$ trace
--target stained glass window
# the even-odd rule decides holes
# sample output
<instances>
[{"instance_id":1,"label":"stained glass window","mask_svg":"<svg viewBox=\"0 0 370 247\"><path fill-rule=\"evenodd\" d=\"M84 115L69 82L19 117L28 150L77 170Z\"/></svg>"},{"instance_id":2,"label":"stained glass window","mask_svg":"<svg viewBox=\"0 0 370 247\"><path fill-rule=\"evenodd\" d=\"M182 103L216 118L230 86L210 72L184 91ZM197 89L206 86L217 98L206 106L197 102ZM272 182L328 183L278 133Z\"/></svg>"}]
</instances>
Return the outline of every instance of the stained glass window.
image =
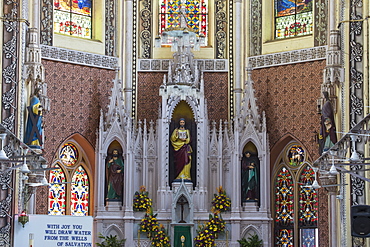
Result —
<instances>
[{"instance_id":1,"label":"stained glass window","mask_svg":"<svg viewBox=\"0 0 370 247\"><path fill-rule=\"evenodd\" d=\"M315 179L315 173L310 165L303 163L297 172L297 166L290 166L290 157L286 155L285 160L278 172L275 179L275 225L274 223L275 246L291 247L294 246L318 246L318 233L317 229L318 217L318 198L317 191L311 187ZM292 145L286 150L291 151ZM301 146L295 145L293 147L299 147Z\"/></svg>"},{"instance_id":2,"label":"stained glass window","mask_svg":"<svg viewBox=\"0 0 370 247\"><path fill-rule=\"evenodd\" d=\"M88 173L89 172L88 165L85 163L86 159L83 152L79 152L78 146L71 142L66 142L60 149L59 155L54 161L58 163L53 167L57 168L50 171L50 177L48 213L50 215L61 215L84 216L88 216L90 207L89 202L92 195ZM82 153L81 157L77 157L79 153Z\"/></svg>"},{"instance_id":3,"label":"stained glass window","mask_svg":"<svg viewBox=\"0 0 370 247\"><path fill-rule=\"evenodd\" d=\"M314 182L315 178L315 174L313 170L310 166L306 165L301 173L300 178L300 184L302 184L300 193L299 208L299 223L301 239L301 246L308 246L313 247L317 246L317 225L318 219L317 215L318 209L318 196L316 190L309 186Z\"/></svg>"},{"instance_id":4,"label":"stained glass window","mask_svg":"<svg viewBox=\"0 0 370 247\"><path fill-rule=\"evenodd\" d=\"M313 0L275 0L275 38L278 39L293 37L311 34L313 33Z\"/></svg>"},{"instance_id":5,"label":"stained glass window","mask_svg":"<svg viewBox=\"0 0 370 247\"><path fill-rule=\"evenodd\" d=\"M78 152L76 146L71 143L65 143L60 152L60 159L63 163L64 165L69 166L73 166L77 162L78 156Z\"/></svg>"},{"instance_id":6,"label":"stained glass window","mask_svg":"<svg viewBox=\"0 0 370 247\"><path fill-rule=\"evenodd\" d=\"M48 214L51 215L65 215L66 207L66 197L65 190L66 192L65 184L62 183L66 182L66 180L65 175L62 169L57 165L55 167L56 169L50 171L50 175L49 184L50 182L49 191L49 205Z\"/></svg>"},{"instance_id":7,"label":"stained glass window","mask_svg":"<svg viewBox=\"0 0 370 247\"><path fill-rule=\"evenodd\" d=\"M310 185L314 182L315 176L314 172L310 166L306 165L302 172L300 176L300 184L303 184L300 189L299 212L299 221L300 227L317 227L317 215L318 207L317 194L316 190L311 187L306 186Z\"/></svg>"},{"instance_id":8,"label":"stained glass window","mask_svg":"<svg viewBox=\"0 0 370 247\"><path fill-rule=\"evenodd\" d=\"M288 153L289 163L290 165L294 166L298 166L302 164L304 162L305 158L305 152L301 145L294 145L292 146L291 146Z\"/></svg>"},{"instance_id":9,"label":"stained glass window","mask_svg":"<svg viewBox=\"0 0 370 247\"><path fill-rule=\"evenodd\" d=\"M198 35L204 35L206 44L208 32L208 13L207 0L161 0L160 4L159 29L159 33L161 34L165 31L177 29L179 28L181 23L182 7L183 9L187 27L192 30ZM164 45L171 43L171 39L167 39L162 41Z\"/></svg>"},{"instance_id":10,"label":"stained glass window","mask_svg":"<svg viewBox=\"0 0 370 247\"><path fill-rule=\"evenodd\" d=\"M84 216L88 214L89 200L89 180L87 174L85 170L82 166L79 166L77 170L75 172L72 179L71 194L71 215L76 216Z\"/></svg>"},{"instance_id":11,"label":"stained glass window","mask_svg":"<svg viewBox=\"0 0 370 247\"><path fill-rule=\"evenodd\" d=\"M91 39L92 15L92 0L54 0L54 32L56 33L65 34L78 37Z\"/></svg>"},{"instance_id":12,"label":"stained glass window","mask_svg":"<svg viewBox=\"0 0 370 247\"><path fill-rule=\"evenodd\" d=\"M293 232L294 220L294 186L292 176L287 168L283 167L278 174L275 185L275 191L276 199L275 197L276 213L275 217L276 231L276 239L279 246L293 246L292 236Z\"/></svg>"}]
</instances>

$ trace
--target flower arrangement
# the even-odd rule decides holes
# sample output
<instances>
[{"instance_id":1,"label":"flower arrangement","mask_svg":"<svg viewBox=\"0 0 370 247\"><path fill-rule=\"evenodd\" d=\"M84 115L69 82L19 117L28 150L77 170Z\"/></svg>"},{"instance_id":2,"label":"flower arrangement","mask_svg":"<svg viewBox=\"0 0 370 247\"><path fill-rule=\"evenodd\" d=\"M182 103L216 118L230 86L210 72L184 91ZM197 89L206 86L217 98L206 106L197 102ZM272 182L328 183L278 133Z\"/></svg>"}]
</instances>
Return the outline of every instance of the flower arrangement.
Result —
<instances>
[{"instance_id":1,"label":"flower arrangement","mask_svg":"<svg viewBox=\"0 0 370 247\"><path fill-rule=\"evenodd\" d=\"M224 212L230 210L231 206L231 201L226 195L226 193L224 189L223 189L221 185L218 189L218 194L214 194L214 197L212 201L212 211L215 212Z\"/></svg>"},{"instance_id":2,"label":"flower arrangement","mask_svg":"<svg viewBox=\"0 0 370 247\"><path fill-rule=\"evenodd\" d=\"M149 198L148 193L146 190L145 186L142 186L141 185L139 193L137 190L135 193L133 203L133 210L136 211L147 211L152 205L152 200Z\"/></svg>"},{"instance_id":3,"label":"flower arrangement","mask_svg":"<svg viewBox=\"0 0 370 247\"><path fill-rule=\"evenodd\" d=\"M160 226L156 228L155 233L151 239L151 245L153 246L166 247L170 247L170 241L168 236L163 225L161 223Z\"/></svg>"},{"instance_id":4,"label":"flower arrangement","mask_svg":"<svg viewBox=\"0 0 370 247\"><path fill-rule=\"evenodd\" d=\"M157 229L155 228L158 228L158 222L156 218L156 213L154 216L151 208L150 207L142 220L141 219L140 226L140 230L147 233L148 237L151 237L153 232L154 233Z\"/></svg>"},{"instance_id":5,"label":"flower arrangement","mask_svg":"<svg viewBox=\"0 0 370 247\"><path fill-rule=\"evenodd\" d=\"M217 237L218 233L224 231L225 227L225 222L222 218L218 213L216 213L212 216L210 213L208 222L204 225L200 225L198 230L197 231L198 234L194 240L195 240L195 246L198 247L208 247L215 246L215 240Z\"/></svg>"},{"instance_id":6,"label":"flower arrangement","mask_svg":"<svg viewBox=\"0 0 370 247\"><path fill-rule=\"evenodd\" d=\"M156 214L153 214L152 209L153 208L149 208L143 219L141 221L140 226L140 230L147 233L147 235L151 241L151 246L170 247L170 241L168 236L163 225L162 224L158 224L158 222L156 218Z\"/></svg>"}]
</instances>

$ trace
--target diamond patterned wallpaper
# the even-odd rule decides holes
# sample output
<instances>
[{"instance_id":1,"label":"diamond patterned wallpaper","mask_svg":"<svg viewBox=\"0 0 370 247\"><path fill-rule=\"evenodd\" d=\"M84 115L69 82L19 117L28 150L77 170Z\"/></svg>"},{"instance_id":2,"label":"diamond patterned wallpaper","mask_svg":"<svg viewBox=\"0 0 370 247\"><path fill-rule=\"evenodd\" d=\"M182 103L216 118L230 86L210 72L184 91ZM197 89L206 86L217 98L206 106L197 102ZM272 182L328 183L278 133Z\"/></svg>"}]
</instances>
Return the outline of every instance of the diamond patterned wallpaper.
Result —
<instances>
[{"instance_id":1,"label":"diamond patterned wallpaper","mask_svg":"<svg viewBox=\"0 0 370 247\"><path fill-rule=\"evenodd\" d=\"M67 138L73 134L78 133L87 139L94 148L96 144L96 134L99 122L100 112L102 108L106 113L115 75L115 71L96 68L65 63L46 60L41 61L45 67L45 80L48 84L48 96L50 100L50 110L48 114L44 116L44 122L45 126L44 130L45 140L45 158L51 163L54 155L58 148ZM46 203L37 203L37 213L47 213L47 191L45 187L44 191L39 188L38 201L42 200Z\"/></svg>"},{"instance_id":2,"label":"diamond patterned wallpaper","mask_svg":"<svg viewBox=\"0 0 370 247\"><path fill-rule=\"evenodd\" d=\"M158 117L158 110L161 104L161 98L159 95L159 88L163 81L164 75L167 73L151 72L143 72L138 74L137 115L138 119L156 120ZM220 119L227 120L228 118L228 73L216 72L218 73L204 73L205 95L207 101L208 120L214 120L218 123Z\"/></svg>"},{"instance_id":3,"label":"diamond patterned wallpaper","mask_svg":"<svg viewBox=\"0 0 370 247\"><path fill-rule=\"evenodd\" d=\"M320 125L320 116L317 112L317 105L316 101L320 96L320 88L323 76L323 70L326 63L324 60L311 62L266 68L253 70L252 75L254 82L255 94L260 111L265 111L267 120L267 129L269 134L270 150L282 139L288 134L292 136L306 148L309 160L314 161L319 157L318 152L318 145L315 141L315 131L319 133ZM324 191L319 191L319 236L320 246L329 246L328 218L327 193ZM276 147L279 151L285 147ZM271 164L275 164L275 160L271 160Z\"/></svg>"},{"instance_id":4,"label":"diamond patterned wallpaper","mask_svg":"<svg viewBox=\"0 0 370 247\"><path fill-rule=\"evenodd\" d=\"M318 158L318 147L314 140L315 136L314 132L319 131L320 125L320 116L317 112L317 105L316 101L320 96L320 86L322 82L323 74L323 70L325 66L325 61L311 62L281 66L253 70L252 76L254 81L255 93L260 111L265 111L267 120L267 128L270 140L270 148L272 149L275 144L288 133L302 143L307 150L311 160Z\"/></svg>"}]
</instances>

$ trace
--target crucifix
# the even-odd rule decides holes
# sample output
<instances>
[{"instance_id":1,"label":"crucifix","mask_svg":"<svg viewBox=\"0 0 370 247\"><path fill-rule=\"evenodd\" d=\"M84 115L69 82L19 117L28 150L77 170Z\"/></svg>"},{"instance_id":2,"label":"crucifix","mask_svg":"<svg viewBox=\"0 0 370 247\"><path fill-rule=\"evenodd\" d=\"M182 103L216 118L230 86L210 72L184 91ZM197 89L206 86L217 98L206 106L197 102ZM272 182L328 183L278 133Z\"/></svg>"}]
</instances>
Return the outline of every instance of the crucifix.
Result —
<instances>
[{"instance_id":1,"label":"crucifix","mask_svg":"<svg viewBox=\"0 0 370 247\"><path fill-rule=\"evenodd\" d=\"M181 207L180 211L181 221L180 219L179 223L186 223L186 221L184 221L184 206L187 202L186 198L182 196L181 196L179 200L178 201L178 205L179 203Z\"/></svg>"}]
</instances>

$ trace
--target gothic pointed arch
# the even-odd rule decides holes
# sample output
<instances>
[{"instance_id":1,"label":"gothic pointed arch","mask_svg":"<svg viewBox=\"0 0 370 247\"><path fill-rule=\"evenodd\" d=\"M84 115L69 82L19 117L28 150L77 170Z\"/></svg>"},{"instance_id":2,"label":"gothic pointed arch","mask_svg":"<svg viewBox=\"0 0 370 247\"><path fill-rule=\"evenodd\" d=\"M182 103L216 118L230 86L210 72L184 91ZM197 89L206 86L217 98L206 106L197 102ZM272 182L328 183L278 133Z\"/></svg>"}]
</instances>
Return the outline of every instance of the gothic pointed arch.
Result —
<instances>
[{"instance_id":1,"label":"gothic pointed arch","mask_svg":"<svg viewBox=\"0 0 370 247\"><path fill-rule=\"evenodd\" d=\"M171 116L172 116L169 128L169 136L171 136L175 130L175 129L179 128L179 123L182 118L185 122L185 129L189 130L190 135L189 139L190 139L189 145L191 149L191 159L190 177L194 186L196 183L196 175L197 177L196 167L197 140L196 138L197 134L197 126L195 117L193 112L190 106L187 101L180 101L173 110ZM175 151L169 139L169 155L170 153L169 160L170 161L169 174L170 184L175 180L178 174L177 173L175 165Z\"/></svg>"},{"instance_id":2,"label":"gothic pointed arch","mask_svg":"<svg viewBox=\"0 0 370 247\"><path fill-rule=\"evenodd\" d=\"M117 236L119 240L124 238L124 234L121 229L122 229L122 227L116 224L110 224L107 228L104 233L104 236Z\"/></svg>"},{"instance_id":3,"label":"gothic pointed arch","mask_svg":"<svg viewBox=\"0 0 370 247\"><path fill-rule=\"evenodd\" d=\"M248 239L248 237L255 235L257 235L259 239L263 239L261 231L255 226L253 225L248 225L242 229L241 233L241 237L244 238Z\"/></svg>"},{"instance_id":4,"label":"gothic pointed arch","mask_svg":"<svg viewBox=\"0 0 370 247\"><path fill-rule=\"evenodd\" d=\"M287 144L280 149L279 154L274 161L273 172L271 187L273 197L272 201L274 224L274 236L273 241L279 245L294 246L298 245L302 246L315 244L318 240L318 232L317 228L318 216L318 198L317 191L311 187L315 178L315 174L311 166L304 147L290 136L286 136L281 142Z\"/></svg>"},{"instance_id":5,"label":"gothic pointed arch","mask_svg":"<svg viewBox=\"0 0 370 247\"><path fill-rule=\"evenodd\" d=\"M64 141L58 148L55 153L52 165L54 169L49 172L49 179L48 214L51 215L62 215L85 216L92 215L94 202L93 203L94 192L93 188L94 184L94 158L91 154L93 149L89 142L79 134L74 134Z\"/></svg>"},{"instance_id":6,"label":"gothic pointed arch","mask_svg":"<svg viewBox=\"0 0 370 247\"><path fill-rule=\"evenodd\" d=\"M176 186L177 188L173 197L172 202L172 217L173 223L193 223L193 211L194 213L193 197L191 193L189 191L190 187L189 187L182 181L183 182L177 184Z\"/></svg>"}]
</instances>

